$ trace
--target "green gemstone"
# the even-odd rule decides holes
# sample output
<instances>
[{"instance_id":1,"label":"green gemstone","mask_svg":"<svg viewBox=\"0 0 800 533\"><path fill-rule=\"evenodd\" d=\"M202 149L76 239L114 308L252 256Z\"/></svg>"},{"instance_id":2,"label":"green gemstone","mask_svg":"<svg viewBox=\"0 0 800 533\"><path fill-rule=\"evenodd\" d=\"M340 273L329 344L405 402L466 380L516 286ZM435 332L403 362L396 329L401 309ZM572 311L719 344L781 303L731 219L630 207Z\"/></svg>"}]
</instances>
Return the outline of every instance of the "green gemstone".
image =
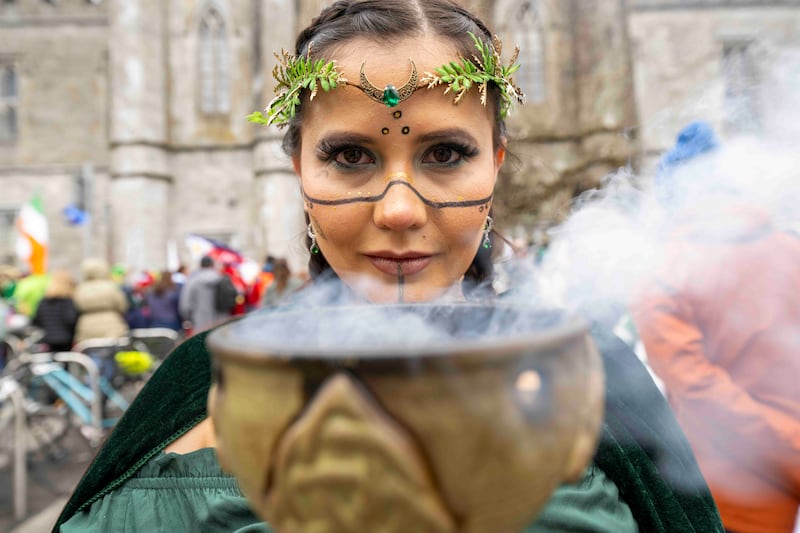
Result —
<instances>
[{"instance_id":1,"label":"green gemstone","mask_svg":"<svg viewBox=\"0 0 800 533\"><path fill-rule=\"evenodd\" d=\"M383 101L387 107L393 107L399 104L400 100L400 96L398 90L392 85L387 85L383 93Z\"/></svg>"}]
</instances>

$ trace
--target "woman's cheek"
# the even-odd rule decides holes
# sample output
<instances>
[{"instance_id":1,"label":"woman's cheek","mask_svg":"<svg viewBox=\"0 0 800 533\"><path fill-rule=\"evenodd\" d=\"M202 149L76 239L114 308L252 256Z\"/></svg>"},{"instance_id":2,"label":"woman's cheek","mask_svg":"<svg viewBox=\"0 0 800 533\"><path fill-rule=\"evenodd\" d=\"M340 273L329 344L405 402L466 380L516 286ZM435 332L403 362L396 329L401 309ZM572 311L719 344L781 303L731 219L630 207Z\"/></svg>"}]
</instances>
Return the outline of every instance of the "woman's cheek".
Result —
<instances>
[{"instance_id":1,"label":"woman's cheek","mask_svg":"<svg viewBox=\"0 0 800 533\"><path fill-rule=\"evenodd\" d=\"M477 207L473 213L471 208L467 208L454 212L439 217L438 224L443 233L451 244L451 248L470 247L475 243L477 238L482 234L482 229L486 219L486 211L483 213L479 212Z\"/></svg>"},{"instance_id":2,"label":"woman's cheek","mask_svg":"<svg viewBox=\"0 0 800 533\"><path fill-rule=\"evenodd\" d=\"M316 233L318 241L324 240L332 244L349 244L365 229L365 224L369 219L369 215L359 212L366 210L361 206L315 206L308 214Z\"/></svg>"}]
</instances>

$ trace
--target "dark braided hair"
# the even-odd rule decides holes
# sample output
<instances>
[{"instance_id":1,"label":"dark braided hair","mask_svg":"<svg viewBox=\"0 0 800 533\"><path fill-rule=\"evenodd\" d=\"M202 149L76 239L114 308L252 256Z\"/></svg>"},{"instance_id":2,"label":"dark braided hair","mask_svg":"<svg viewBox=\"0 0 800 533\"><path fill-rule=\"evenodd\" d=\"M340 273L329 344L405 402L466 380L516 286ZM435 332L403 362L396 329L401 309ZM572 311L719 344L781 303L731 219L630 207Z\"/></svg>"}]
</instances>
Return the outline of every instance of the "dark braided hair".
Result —
<instances>
[{"instance_id":1,"label":"dark braided hair","mask_svg":"<svg viewBox=\"0 0 800 533\"><path fill-rule=\"evenodd\" d=\"M295 55L307 55L312 42L311 57L323 57L335 47L357 37L370 38L385 44L394 42L410 36L435 35L450 40L461 57L470 58L475 54L474 43L468 33L472 33L487 45L492 43L492 34L486 25L462 6L451 0L338 0L323 10L298 36L295 46ZM493 278L492 250L481 245L465 275L462 286L465 296L470 299L482 299L495 295L490 285ZM302 105L289 125L283 140L283 151L291 157L299 152L301 143ZM493 107L495 119L493 131L494 149L500 148L506 133L505 123L500 116L500 100L498 87L490 86L489 101ZM310 255L309 272L313 279L332 270L322 252ZM496 240L493 233L490 238L494 244ZM309 237L306 244L311 245Z\"/></svg>"}]
</instances>

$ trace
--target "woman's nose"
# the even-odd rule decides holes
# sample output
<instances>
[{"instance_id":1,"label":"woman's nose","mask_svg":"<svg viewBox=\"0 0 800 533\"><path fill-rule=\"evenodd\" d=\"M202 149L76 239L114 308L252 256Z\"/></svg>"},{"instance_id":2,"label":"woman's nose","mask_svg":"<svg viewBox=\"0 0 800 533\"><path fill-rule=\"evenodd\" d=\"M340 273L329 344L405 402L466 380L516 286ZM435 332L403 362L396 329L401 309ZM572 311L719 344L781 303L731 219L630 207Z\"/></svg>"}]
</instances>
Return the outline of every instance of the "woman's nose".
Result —
<instances>
[{"instance_id":1,"label":"woman's nose","mask_svg":"<svg viewBox=\"0 0 800 533\"><path fill-rule=\"evenodd\" d=\"M427 211L424 203L406 180L393 180L389 185L384 197L378 201L373 214L375 224L380 228L390 229L396 231L400 231L422 227L427 220Z\"/></svg>"}]
</instances>

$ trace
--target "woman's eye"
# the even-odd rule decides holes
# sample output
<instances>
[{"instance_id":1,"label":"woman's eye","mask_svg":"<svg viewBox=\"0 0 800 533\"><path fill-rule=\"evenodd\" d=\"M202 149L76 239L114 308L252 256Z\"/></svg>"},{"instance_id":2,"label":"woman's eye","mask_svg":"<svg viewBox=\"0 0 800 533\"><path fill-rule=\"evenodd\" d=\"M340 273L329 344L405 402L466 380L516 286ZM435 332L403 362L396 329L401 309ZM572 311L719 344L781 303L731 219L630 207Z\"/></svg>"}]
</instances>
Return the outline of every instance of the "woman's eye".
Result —
<instances>
[{"instance_id":1,"label":"woman's eye","mask_svg":"<svg viewBox=\"0 0 800 533\"><path fill-rule=\"evenodd\" d=\"M423 157L423 163L438 165L456 165L462 162L464 159L469 157L466 150L451 146L442 145L431 148Z\"/></svg>"},{"instance_id":2,"label":"woman's eye","mask_svg":"<svg viewBox=\"0 0 800 533\"><path fill-rule=\"evenodd\" d=\"M447 163L452 162L453 157L460 155L450 148L443 147L441 148L437 148L433 150L432 155L435 161L439 163Z\"/></svg>"},{"instance_id":3,"label":"woman's eye","mask_svg":"<svg viewBox=\"0 0 800 533\"><path fill-rule=\"evenodd\" d=\"M343 150L335 157L335 161L340 164L350 166L369 164L373 162L373 161L369 154L363 150L356 148L349 148Z\"/></svg>"}]
</instances>

